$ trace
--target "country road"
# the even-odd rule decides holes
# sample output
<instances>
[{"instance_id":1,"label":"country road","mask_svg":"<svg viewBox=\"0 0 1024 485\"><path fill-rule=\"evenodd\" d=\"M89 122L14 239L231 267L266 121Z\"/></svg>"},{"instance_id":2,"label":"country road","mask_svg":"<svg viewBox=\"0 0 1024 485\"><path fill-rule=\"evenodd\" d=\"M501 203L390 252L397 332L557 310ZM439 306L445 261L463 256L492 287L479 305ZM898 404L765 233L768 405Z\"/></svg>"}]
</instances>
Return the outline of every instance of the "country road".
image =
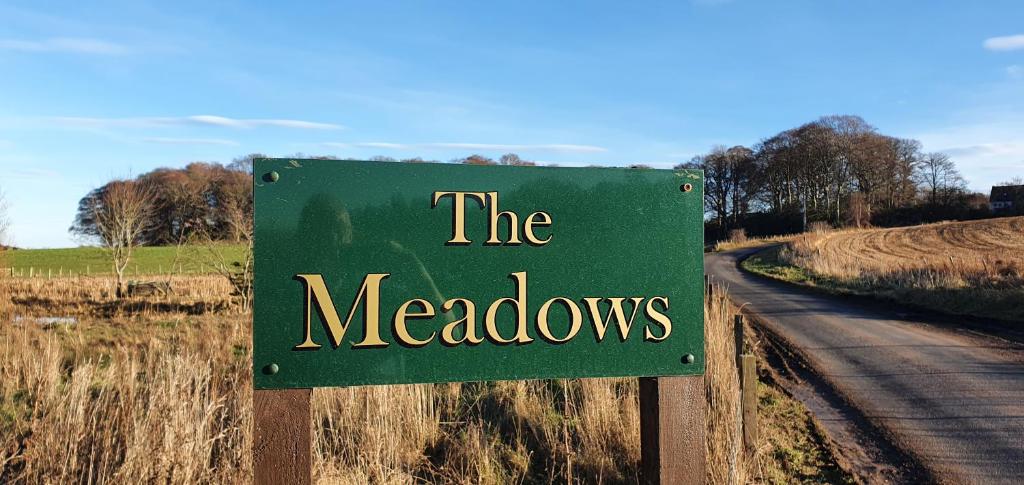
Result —
<instances>
[{"instance_id":1,"label":"country road","mask_svg":"<svg viewBox=\"0 0 1024 485\"><path fill-rule=\"evenodd\" d=\"M822 294L740 272L736 263L747 251L711 254L705 257L706 270L717 282L726 284L733 300L758 314L768 328L788 340L821 377L875 425L891 437L894 445L907 452L942 483L1024 483L1024 349L1016 343L931 324L888 307Z\"/></svg>"}]
</instances>

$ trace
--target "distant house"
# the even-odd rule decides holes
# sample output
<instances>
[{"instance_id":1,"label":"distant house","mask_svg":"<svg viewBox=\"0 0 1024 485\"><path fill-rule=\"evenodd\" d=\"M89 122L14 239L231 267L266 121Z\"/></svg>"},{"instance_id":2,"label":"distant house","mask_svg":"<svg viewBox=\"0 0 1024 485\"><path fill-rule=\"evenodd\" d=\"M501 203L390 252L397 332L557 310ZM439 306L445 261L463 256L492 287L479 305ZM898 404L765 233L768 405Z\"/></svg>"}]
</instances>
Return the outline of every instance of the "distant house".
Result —
<instances>
[{"instance_id":1,"label":"distant house","mask_svg":"<svg viewBox=\"0 0 1024 485\"><path fill-rule=\"evenodd\" d=\"M1011 214L1024 213L1024 185L1009 185L1005 186L993 186L989 200L990 208L994 214Z\"/></svg>"}]
</instances>

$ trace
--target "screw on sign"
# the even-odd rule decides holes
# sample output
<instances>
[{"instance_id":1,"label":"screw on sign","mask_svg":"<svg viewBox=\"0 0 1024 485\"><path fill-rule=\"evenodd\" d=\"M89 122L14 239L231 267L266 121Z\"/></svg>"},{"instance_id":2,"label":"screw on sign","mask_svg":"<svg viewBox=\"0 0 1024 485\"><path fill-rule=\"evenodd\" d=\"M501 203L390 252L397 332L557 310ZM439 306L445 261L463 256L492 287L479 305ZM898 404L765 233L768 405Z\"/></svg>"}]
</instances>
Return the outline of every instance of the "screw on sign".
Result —
<instances>
[{"instance_id":1,"label":"screw on sign","mask_svg":"<svg viewBox=\"0 0 1024 485\"><path fill-rule=\"evenodd\" d=\"M632 376L640 378L642 473L648 483L696 483L704 480L703 206L700 171L486 166L276 159L255 161L255 251L253 371L256 440L254 462L256 483L309 483L309 395L312 387L524 379Z\"/></svg>"}]
</instances>

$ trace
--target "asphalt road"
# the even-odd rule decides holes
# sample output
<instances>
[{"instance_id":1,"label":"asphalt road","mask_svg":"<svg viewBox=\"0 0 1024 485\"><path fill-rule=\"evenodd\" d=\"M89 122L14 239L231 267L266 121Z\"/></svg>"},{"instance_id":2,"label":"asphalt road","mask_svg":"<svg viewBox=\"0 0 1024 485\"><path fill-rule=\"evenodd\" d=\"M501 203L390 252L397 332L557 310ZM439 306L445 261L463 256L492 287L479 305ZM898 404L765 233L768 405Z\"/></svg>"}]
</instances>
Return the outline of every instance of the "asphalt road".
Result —
<instances>
[{"instance_id":1,"label":"asphalt road","mask_svg":"<svg viewBox=\"0 0 1024 485\"><path fill-rule=\"evenodd\" d=\"M741 272L736 264L745 252L709 254L705 259L706 270L717 282L726 284L733 300L756 312L770 329L786 338L828 383L873 423L890 435L895 445L915 458L942 483L1024 483L1024 351L1018 343L924 322L925 317L915 317L889 307L846 298L830 296Z\"/></svg>"}]
</instances>

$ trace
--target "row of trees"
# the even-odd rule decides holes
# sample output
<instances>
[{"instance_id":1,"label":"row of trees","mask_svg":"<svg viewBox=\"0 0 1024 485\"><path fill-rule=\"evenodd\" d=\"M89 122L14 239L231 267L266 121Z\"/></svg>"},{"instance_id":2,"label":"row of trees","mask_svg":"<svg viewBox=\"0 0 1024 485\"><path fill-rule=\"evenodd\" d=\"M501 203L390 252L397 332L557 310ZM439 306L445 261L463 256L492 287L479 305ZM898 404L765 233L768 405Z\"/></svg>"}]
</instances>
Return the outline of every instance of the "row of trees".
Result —
<instances>
[{"instance_id":1,"label":"row of trees","mask_svg":"<svg viewBox=\"0 0 1024 485\"><path fill-rule=\"evenodd\" d=\"M251 252L253 225L253 206L252 189L253 161L266 155L255 153L234 159L227 165L215 163L193 162L180 169L160 168L131 179L116 179L92 190L81 199L70 232L86 240L98 242L110 252L114 271L117 277L117 295L124 293L124 274L135 248L141 245L174 245L180 248L187 245L202 245L208 247L202 258L204 265L228 278L247 307L251 293ZM453 160L454 163L486 165L536 165L510 153L495 160L479 155ZM217 242L246 243L251 249L241 263L227 261L218 247ZM372 157L378 161L422 163L427 161L420 158L398 160L387 157ZM336 159L336 157L295 154L294 158Z\"/></svg>"},{"instance_id":2,"label":"row of trees","mask_svg":"<svg viewBox=\"0 0 1024 485\"><path fill-rule=\"evenodd\" d=\"M252 174L243 167L197 162L180 169L161 168L129 180L115 180L93 190L80 200L75 220L70 230L74 234L87 238L103 238L103 221L97 218L104 213L104 205L123 198L123 191L130 191L145 199L148 219L138 236L139 241L146 244L161 245L175 244L198 234L211 239L240 242L244 237L236 221L252 212Z\"/></svg>"},{"instance_id":3,"label":"row of trees","mask_svg":"<svg viewBox=\"0 0 1024 485\"><path fill-rule=\"evenodd\" d=\"M214 163L192 163L181 169L160 168L131 179L113 180L89 192L81 200L70 232L82 238L98 242L109 251L117 281L116 293L120 297L124 292L124 274L135 248L140 245L173 245L178 247L178 255L188 245L206 247L200 258L202 264L228 278L241 298L243 306L247 309L251 294L251 251L247 252L242 262L229 261L218 243L224 241L247 244L252 249L252 160L257 154L239 159L226 166Z\"/></svg>"},{"instance_id":4,"label":"row of trees","mask_svg":"<svg viewBox=\"0 0 1024 485\"><path fill-rule=\"evenodd\" d=\"M731 229L757 227L754 232L779 232L799 230L794 224L803 224L803 214L809 221L826 221L834 225L901 224L916 223L939 218L956 218L977 208L982 201L967 192L965 182L948 156L942 153L924 153L919 141L883 135L858 116L827 116L766 138L752 147L716 147L679 167L705 170L705 205L712 237L724 235Z\"/></svg>"},{"instance_id":5,"label":"row of trees","mask_svg":"<svg viewBox=\"0 0 1024 485\"><path fill-rule=\"evenodd\" d=\"M86 239L103 239L103 221L98 218L106 201L111 200L107 193L114 191L135 190L128 186L137 186L137 191L147 199L147 220L137 237L139 244L156 245L173 245L197 236L218 241L243 242L247 234L238 221L252 216L252 160L266 156L261 154L250 154L236 159L226 165L216 163L194 162L180 169L162 168L143 174L131 180L114 180L89 192L80 201L71 232ZM451 161L466 164L531 166L536 164L521 158L512 152L496 160L480 155L473 155ZM418 163L427 162L421 158L399 159L378 156L371 159L379 161ZM301 158L336 159L329 156L311 156L296 154ZM112 199L121 199L124 194L119 193Z\"/></svg>"}]
</instances>

